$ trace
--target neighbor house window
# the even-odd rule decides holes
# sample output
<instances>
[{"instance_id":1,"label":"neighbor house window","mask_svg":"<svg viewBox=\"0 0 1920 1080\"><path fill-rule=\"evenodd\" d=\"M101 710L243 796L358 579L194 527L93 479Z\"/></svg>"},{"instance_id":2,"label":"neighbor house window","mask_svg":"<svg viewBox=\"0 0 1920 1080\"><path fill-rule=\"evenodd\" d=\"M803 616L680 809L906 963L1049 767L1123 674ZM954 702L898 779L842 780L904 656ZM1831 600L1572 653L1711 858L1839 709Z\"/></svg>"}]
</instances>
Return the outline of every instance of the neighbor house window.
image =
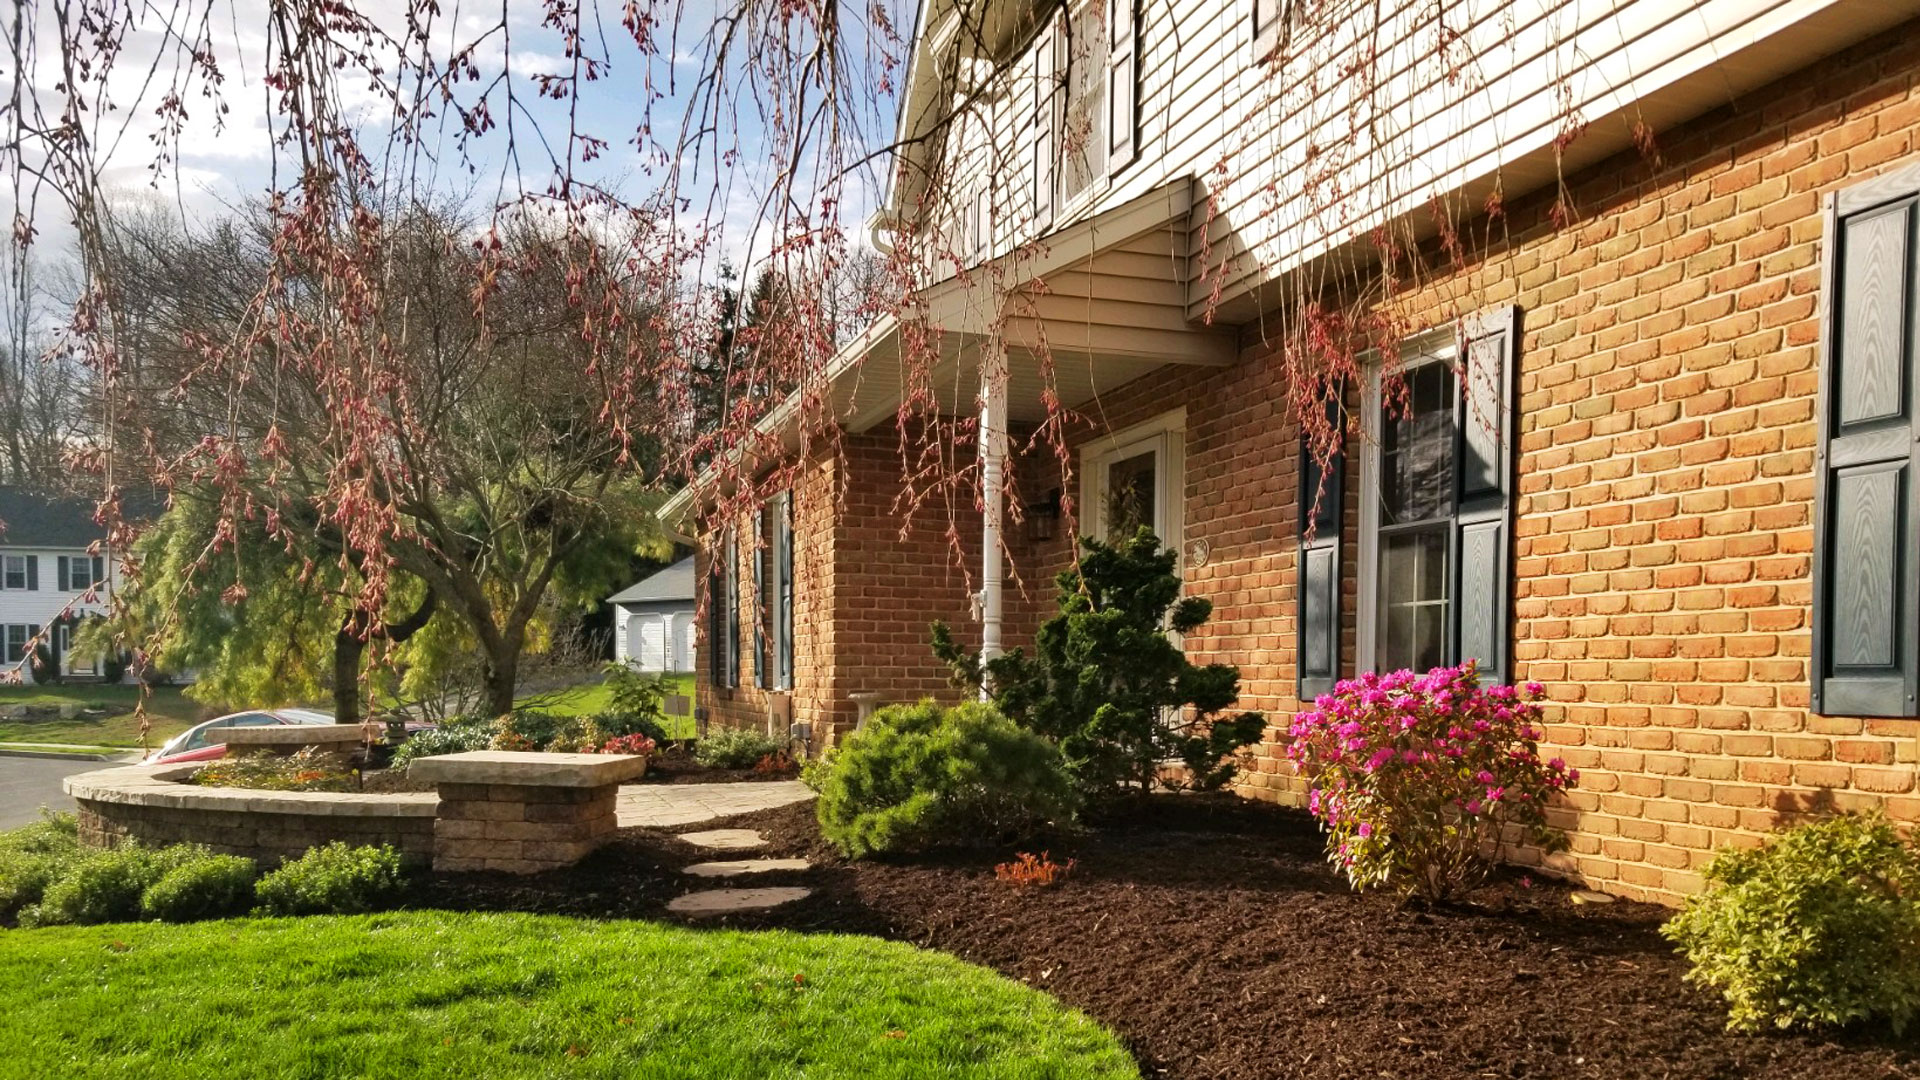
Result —
<instances>
[{"instance_id":1,"label":"neighbor house window","mask_svg":"<svg viewBox=\"0 0 1920 1080\"><path fill-rule=\"evenodd\" d=\"M1362 556L1360 570L1360 665L1376 671L1417 670L1477 660L1486 682L1504 682L1508 677L1510 625L1511 510L1517 309L1502 307L1410 344L1393 370L1374 366L1364 407L1366 425L1377 437L1367 440L1362 481Z\"/></svg>"},{"instance_id":2,"label":"neighbor house window","mask_svg":"<svg viewBox=\"0 0 1920 1080\"><path fill-rule=\"evenodd\" d=\"M29 557L20 555L0 555L0 587L9 590L29 590Z\"/></svg>"},{"instance_id":3,"label":"neighbor house window","mask_svg":"<svg viewBox=\"0 0 1920 1080\"><path fill-rule=\"evenodd\" d=\"M19 663L27 657L28 642L33 638L34 629L31 625L12 624L5 627L5 662L9 664Z\"/></svg>"},{"instance_id":4,"label":"neighbor house window","mask_svg":"<svg viewBox=\"0 0 1920 1080\"><path fill-rule=\"evenodd\" d=\"M1112 541L1131 537L1143 526L1151 529L1164 547L1180 548L1183 525L1184 478L1183 473L1184 410L1177 410L1093 444L1083 450L1082 473L1084 480L1081 515L1082 531L1096 538Z\"/></svg>"},{"instance_id":5,"label":"neighbor house window","mask_svg":"<svg viewBox=\"0 0 1920 1080\"><path fill-rule=\"evenodd\" d=\"M1826 209L1823 323L1815 475L1811 707L1822 714L1879 717L1920 717L1920 503L1914 488L1920 473L1920 363L1914 340L1920 321L1914 290L1920 286L1920 165L1911 165L1828 196Z\"/></svg>"},{"instance_id":6,"label":"neighbor house window","mask_svg":"<svg viewBox=\"0 0 1920 1080\"><path fill-rule=\"evenodd\" d=\"M75 557L61 556L58 560L57 576L60 590L64 592L83 592L92 588L103 579L103 559L96 557Z\"/></svg>"}]
</instances>

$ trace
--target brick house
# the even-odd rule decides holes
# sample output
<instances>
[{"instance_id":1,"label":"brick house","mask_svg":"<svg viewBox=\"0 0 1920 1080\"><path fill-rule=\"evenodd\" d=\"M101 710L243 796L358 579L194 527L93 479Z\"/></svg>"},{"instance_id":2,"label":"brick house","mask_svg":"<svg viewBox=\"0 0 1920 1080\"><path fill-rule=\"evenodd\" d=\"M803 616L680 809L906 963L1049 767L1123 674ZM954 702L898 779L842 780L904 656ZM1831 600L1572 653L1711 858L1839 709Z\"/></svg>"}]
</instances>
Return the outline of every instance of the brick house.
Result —
<instances>
[{"instance_id":1,"label":"brick house","mask_svg":"<svg viewBox=\"0 0 1920 1080\"><path fill-rule=\"evenodd\" d=\"M1185 642L1194 659L1240 665L1244 707L1267 711L1276 740L1300 702L1351 672L1476 659L1496 677L1547 684L1552 748L1583 772L1559 815L1573 843L1549 868L1625 896L1670 900L1695 889L1715 848L1753 841L1793 812L1876 806L1920 822L1920 518L1914 478L1920 451L1920 3L1886 0L1642 0L1440 4L1474 69L1420 68L1433 31L1410 6L1378 27L1381 63L1402 75L1369 85L1371 117L1425 117L1394 136L1417 176L1398 187L1365 181L1366 157L1328 166L1322 152L1355 113L1351 86L1315 87L1314 37L1350 32L1348 21L1306 19L1283 0L985 6L1000 16L959 34L950 3L923 7L900 123L903 138L944 126L950 138L913 141L926 184L901 180L880 223L895 239L946 229L967 254L964 271L931 271L917 313L953 343L928 380L951 415L978 415L980 438L951 464L990 479L952 513L900 513L904 328L885 319L829 361L832 441L811 440L796 481L750 520L711 521L697 483L668 508L703 531L699 704L713 723L804 725L816 741L854 724L864 701L952 694L927 648L927 623L940 617L992 647L1024 643L1051 606L1051 576L1070 558L1070 536L1148 522L1180 553L1186 589L1214 601L1214 620ZM1410 327L1397 356L1373 356L1346 400L1350 435L1311 529L1299 493L1319 480L1302 448L1279 344L1304 279L1322 293L1390 305ZM1382 287L1352 256L1355 240L1392 225L1425 242L1423 270ZM1249 797L1292 802L1298 789L1272 740L1240 786ZM1413 224L1435 205L1491 208L1451 238ZM1070 411L1064 456L1026 436L1049 419L1045 390ZM1356 179L1337 223L1312 199L1345 169ZM930 182L955 210L925 213Z\"/></svg>"}]
</instances>

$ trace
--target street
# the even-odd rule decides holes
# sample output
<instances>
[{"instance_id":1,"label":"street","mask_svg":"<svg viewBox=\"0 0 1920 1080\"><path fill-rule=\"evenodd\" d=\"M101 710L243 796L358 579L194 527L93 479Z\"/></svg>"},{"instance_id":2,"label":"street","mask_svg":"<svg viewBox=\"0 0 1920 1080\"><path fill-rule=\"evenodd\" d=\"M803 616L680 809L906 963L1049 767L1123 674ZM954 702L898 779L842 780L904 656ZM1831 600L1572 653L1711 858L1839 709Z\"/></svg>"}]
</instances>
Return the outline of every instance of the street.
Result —
<instances>
[{"instance_id":1,"label":"street","mask_svg":"<svg viewBox=\"0 0 1920 1080\"><path fill-rule=\"evenodd\" d=\"M36 820L43 805L54 809L71 810L74 802L61 791L61 779L69 775L112 767L112 762L32 757L0 756L0 829L16 827Z\"/></svg>"}]
</instances>

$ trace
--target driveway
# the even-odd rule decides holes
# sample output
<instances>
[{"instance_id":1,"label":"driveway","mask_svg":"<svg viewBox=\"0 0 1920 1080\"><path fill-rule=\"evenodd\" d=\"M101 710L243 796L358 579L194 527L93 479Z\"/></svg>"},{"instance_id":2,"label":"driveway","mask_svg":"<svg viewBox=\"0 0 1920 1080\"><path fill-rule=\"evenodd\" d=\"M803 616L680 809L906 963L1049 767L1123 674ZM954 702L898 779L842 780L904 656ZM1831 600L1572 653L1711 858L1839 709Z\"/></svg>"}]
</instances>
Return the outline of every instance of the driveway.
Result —
<instances>
[{"instance_id":1,"label":"driveway","mask_svg":"<svg viewBox=\"0 0 1920 1080\"><path fill-rule=\"evenodd\" d=\"M73 800L61 791L61 779L69 775L112 767L114 763L109 762L0 755L0 829L11 828L37 820L42 805L61 810L73 810Z\"/></svg>"}]
</instances>

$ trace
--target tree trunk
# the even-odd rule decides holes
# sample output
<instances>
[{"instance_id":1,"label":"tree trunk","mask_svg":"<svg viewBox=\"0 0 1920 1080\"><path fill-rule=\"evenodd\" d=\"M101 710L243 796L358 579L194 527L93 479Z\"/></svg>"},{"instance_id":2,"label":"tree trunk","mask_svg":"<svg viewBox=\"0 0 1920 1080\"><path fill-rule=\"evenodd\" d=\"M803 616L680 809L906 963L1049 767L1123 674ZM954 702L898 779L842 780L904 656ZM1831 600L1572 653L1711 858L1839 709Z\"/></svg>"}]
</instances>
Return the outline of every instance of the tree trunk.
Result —
<instances>
[{"instance_id":1,"label":"tree trunk","mask_svg":"<svg viewBox=\"0 0 1920 1080\"><path fill-rule=\"evenodd\" d=\"M514 649L501 656L488 656L483 665L483 679L484 697L488 715L497 717L513 713L516 698L518 650Z\"/></svg>"},{"instance_id":2,"label":"tree trunk","mask_svg":"<svg viewBox=\"0 0 1920 1080\"><path fill-rule=\"evenodd\" d=\"M359 690L362 660L365 652L367 619L364 613L357 610L346 619L335 638L333 664L333 698L336 724L358 724L361 719ZM397 623L386 624L375 631L393 643L404 642L427 624L436 610L437 596L429 590L416 610Z\"/></svg>"},{"instance_id":3,"label":"tree trunk","mask_svg":"<svg viewBox=\"0 0 1920 1080\"><path fill-rule=\"evenodd\" d=\"M364 625L361 615L357 612L347 618L335 635L333 659L333 699L336 724L359 724L360 718L359 675L366 642L360 628Z\"/></svg>"}]
</instances>

